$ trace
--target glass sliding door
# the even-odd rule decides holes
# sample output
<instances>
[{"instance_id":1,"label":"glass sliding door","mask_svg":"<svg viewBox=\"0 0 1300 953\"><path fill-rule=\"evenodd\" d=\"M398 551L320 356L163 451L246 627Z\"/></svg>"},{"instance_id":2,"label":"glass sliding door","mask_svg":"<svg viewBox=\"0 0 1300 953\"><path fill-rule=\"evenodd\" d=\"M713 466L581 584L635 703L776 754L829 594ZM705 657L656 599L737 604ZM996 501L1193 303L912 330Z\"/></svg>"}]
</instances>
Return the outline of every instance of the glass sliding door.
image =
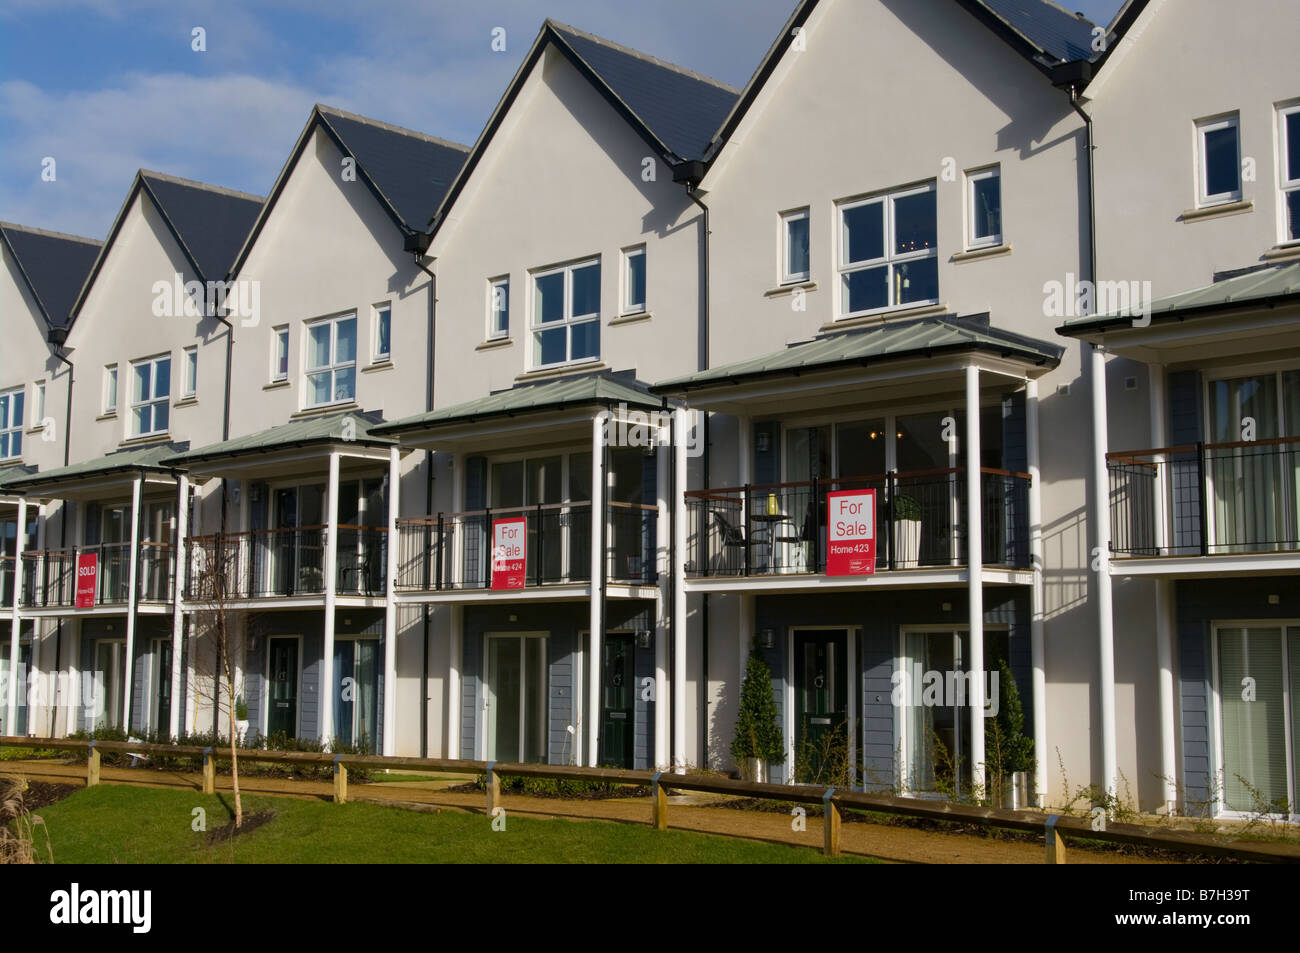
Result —
<instances>
[{"instance_id":1,"label":"glass sliding door","mask_svg":"<svg viewBox=\"0 0 1300 953\"><path fill-rule=\"evenodd\" d=\"M1285 540L1286 484L1281 463L1286 458L1275 443L1258 446L1245 445L1207 451L1206 472L1212 510L1210 532L1211 553L1219 554L1253 552L1278 548L1279 541ZM1278 400L1278 376L1273 374L1212 381L1209 386L1210 443L1241 444L1253 433L1252 441L1266 441L1281 436Z\"/></svg>"},{"instance_id":2,"label":"glass sliding door","mask_svg":"<svg viewBox=\"0 0 1300 953\"><path fill-rule=\"evenodd\" d=\"M542 763L547 760L546 736L547 732L547 698L546 639L545 635L487 635L486 640L486 667L484 683L484 737L487 759L508 762Z\"/></svg>"},{"instance_id":3,"label":"glass sliding door","mask_svg":"<svg viewBox=\"0 0 1300 953\"><path fill-rule=\"evenodd\" d=\"M1294 692L1300 668L1295 657L1300 648L1300 626L1257 625L1217 627L1217 642L1220 802L1225 811L1249 813L1286 813L1287 806L1295 803L1296 772L1294 764L1297 724Z\"/></svg>"},{"instance_id":4,"label":"glass sliding door","mask_svg":"<svg viewBox=\"0 0 1300 953\"><path fill-rule=\"evenodd\" d=\"M334 701L334 723L336 736L342 744L361 748L367 753L378 753L378 711L380 654L380 641L373 639L339 639L335 645L335 675L339 688Z\"/></svg>"},{"instance_id":5,"label":"glass sliding door","mask_svg":"<svg viewBox=\"0 0 1300 953\"><path fill-rule=\"evenodd\" d=\"M124 640L98 640L95 644L94 667L91 676L93 680L92 721L91 728L121 728L126 676L126 653Z\"/></svg>"},{"instance_id":6,"label":"glass sliding door","mask_svg":"<svg viewBox=\"0 0 1300 953\"><path fill-rule=\"evenodd\" d=\"M11 665L11 642L6 638L0 646L0 687L4 687L4 693L0 695L0 734L19 736L27 735L28 730L28 694L31 660L31 643L20 643L18 666ZM16 719L13 727L4 723L7 713L7 692L10 678L17 680L17 704Z\"/></svg>"},{"instance_id":7,"label":"glass sliding door","mask_svg":"<svg viewBox=\"0 0 1300 953\"><path fill-rule=\"evenodd\" d=\"M954 546L954 529L960 522L960 501L958 495L958 479L947 471L957 463L951 457L949 443L943 439L946 417L954 416L944 411L901 416L896 419L896 469L900 475L897 481L896 514L915 515L919 518L919 538L914 545L918 551L912 556L905 540L901 540L896 564L905 567L943 565L954 565L963 561Z\"/></svg>"}]
</instances>

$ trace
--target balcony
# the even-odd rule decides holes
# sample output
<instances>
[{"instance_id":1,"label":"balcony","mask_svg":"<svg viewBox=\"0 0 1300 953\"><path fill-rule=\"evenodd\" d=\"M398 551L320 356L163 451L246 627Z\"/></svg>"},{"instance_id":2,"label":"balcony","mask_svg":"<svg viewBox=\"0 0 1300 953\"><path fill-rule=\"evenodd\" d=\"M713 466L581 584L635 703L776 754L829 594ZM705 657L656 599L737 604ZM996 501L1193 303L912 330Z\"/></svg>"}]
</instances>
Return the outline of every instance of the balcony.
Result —
<instances>
[{"instance_id":1,"label":"balcony","mask_svg":"<svg viewBox=\"0 0 1300 953\"><path fill-rule=\"evenodd\" d=\"M325 592L326 527L311 526L192 537L186 539L189 553L185 593L186 600L216 605L227 601L319 595ZM384 596L387 559L387 528L345 525L338 528L335 592L342 595Z\"/></svg>"},{"instance_id":2,"label":"balcony","mask_svg":"<svg viewBox=\"0 0 1300 953\"><path fill-rule=\"evenodd\" d=\"M526 588L590 583L591 579L591 502L583 501L477 511L398 520L399 554L396 589L407 592L428 592L450 590L485 590L491 587L491 527L494 519L524 517L527 537L525 584ZM653 585L656 580L657 508L648 505L613 502L607 504L605 567L608 581L628 585Z\"/></svg>"},{"instance_id":3,"label":"balcony","mask_svg":"<svg viewBox=\"0 0 1300 953\"><path fill-rule=\"evenodd\" d=\"M1199 443L1164 448L1107 453L1112 554L1119 559L1243 556L1300 552L1300 436L1255 441L1211 444Z\"/></svg>"},{"instance_id":4,"label":"balcony","mask_svg":"<svg viewBox=\"0 0 1300 953\"><path fill-rule=\"evenodd\" d=\"M56 550L30 551L22 553L21 603L24 608L73 608L76 604L76 568L79 556L96 555L97 568L93 606L126 606L130 589L130 542L122 542ZM174 598L175 554L172 544L145 541L140 544L137 568L137 603L169 603Z\"/></svg>"},{"instance_id":5,"label":"balcony","mask_svg":"<svg viewBox=\"0 0 1300 953\"><path fill-rule=\"evenodd\" d=\"M691 578L753 576L814 575L826 572L826 495L831 491L876 490L876 572L966 566L966 474L963 468L911 472L693 491L687 492L687 544L686 575ZM986 468L982 473L982 526L984 566L1029 569L1028 475Z\"/></svg>"}]
</instances>

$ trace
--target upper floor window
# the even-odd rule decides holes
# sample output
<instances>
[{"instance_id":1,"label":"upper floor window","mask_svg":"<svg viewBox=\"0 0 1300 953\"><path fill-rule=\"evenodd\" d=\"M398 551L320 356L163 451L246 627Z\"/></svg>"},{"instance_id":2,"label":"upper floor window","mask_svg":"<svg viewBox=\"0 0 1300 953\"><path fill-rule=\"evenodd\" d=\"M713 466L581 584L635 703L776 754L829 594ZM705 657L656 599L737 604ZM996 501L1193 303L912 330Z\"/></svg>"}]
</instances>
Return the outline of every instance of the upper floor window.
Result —
<instances>
[{"instance_id":1,"label":"upper floor window","mask_svg":"<svg viewBox=\"0 0 1300 953\"><path fill-rule=\"evenodd\" d=\"M103 384L103 415L111 415L116 413L118 396L118 368L115 363L104 367Z\"/></svg>"},{"instance_id":2,"label":"upper floor window","mask_svg":"<svg viewBox=\"0 0 1300 953\"><path fill-rule=\"evenodd\" d=\"M170 354L132 362L131 407L131 436L143 436L167 432L169 422L170 372Z\"/></svg>"},{"instance_id":3,"label":"upper floor window","mask_svg":"<svg viewBox=\"0 0 1300 953\"><path fill-rule=\"evenodd\" d=\"M197 346L190 346L183 349L183 366L182 399L192 399L196 397L197 391Z\"/></svg>"},{"instance_id":4,"label":"upper floor window","mask_svg":"<svg viewBox=\"0 0 1300 953\"><path fill-rule=\"evenodd\" d=\"M623 301L621 310L623 314L634 314L646 312L646 248L644 244L623 251L624 270L623 275Z\"/></svg>"},{"instance_id":5,"label":"upper floor window","mask_svg":"<svg viewBox=\"0 0 1300 953\"><path fill-rule=\"evenodd\" d=\"M788 282L808 280L810 276L810 227L809 210L805 208L783 214L781 218L781 282Z\"/></svg>"},{"instance_id":6,"label":"upper floor window","mask_svg":"<svg viewBox=\"0 0 1300 953\"><path fill-rule=\"evenodd\" d=\"M46 415L46 380L35 381L33 388L33 407L34 411L32 419L32 427L38 427L43 426L44 419Z\"/></svg>"},{"instance_id":7,"label":"upper floor window","mask_svg":"<svg viewBox=\"0 0 1300 953\"><path fill-rule=\"evenodd\" d=\"M601 268L599 259L593 259L534 274L533 325L533 367L547 367L599 358Z\"/></svg>"},{"instance_id":8,"label":"upper floor window","mask_svg":"<svg viewBox=\"0 0 1300 953\"><path fill-rule=\"evenodd\" d=\"M841 317L848 317L905 305L919 305L938 302L937 218L935 185L930 184L840 205L840 241Z\"/></svg>"},{"instance_id":9,"label":"upper floor window","mask_svg":"<svg viewBox=\"0 0 1300 953\"><path fill-rule=\"evenodd\" d=\"M1239 119L1235 116L1198 122L1197 131L1199 158L1199 203L1204 206L1238 201L1242 199L1239 130Z\"/></svg>"},{"instance_id":10,"label":"upper floor window","mask_svg":"<svg viewBox=\"0 0 1300 953\"><path fill-rule=\"evenodd\" d=\"M375 323L374 338L373 361L377 363L391 360L391 306L387 303L374 306Z\"/></svg>"},{"instance_id":11,"label":"upper floor window","mask_svg":"<svg viewBox=\"0 0 1300 953\"><path fill-rule=\"evenodd\" d=\"M271 362L271 382L288 381L289 332L288 326L273 327Z\"/></svg>"},{"instance_id":12,"label":"upper floor window","mask_svg":"<svg viewBox=\"0 0 1300 953\"><path fill-rule=\"evenodd\" d=\"M509 337L509 317L510 297L509 276L504 276L499 278L493 279L489 282L488 309L488 340Z\"/></svg>"},{"instance_id":13,"label":"upper floor window","mask_svg":"<svg viewBox=\"0 0 1300 953\"><path fill-rule=\"evenodd\" d=\"M1280 110L1279 116L1280 128L1279 133L1282 200L1282 229L1284 241L1300 241L1300 103L1296 103Z\"/></svg>"},{"instance_id":14,"label":"upper floor window","mask_svg":"<svg viewBox=\"0 0 1300 953\"><path fill-rule=\"evenodd\" d=\"M22 435L24 408L24 388L21 387L0 393L0 460L20 457L22 453Z\"/></svg>"},{"instance_id":15,"label":"upper floor window","mask_svg":"<svg viewBox=\"0 0 1300 953\"><path fill-rule=\"evenodd\" d=\"M356 314L350 314L317 321L307 325L307 343L306 390L308 406L319 406L355 400L356 358Z\"/></svg>"},{"instance_id":16,"label":"upper floor window","mask_svg":"<svg viewBox=\"0 0 1300 953\"><path fill-rule=\"evenodd\" d=\"M968 248L975 249L1003 244L1000 172L999 167L991 167L967 173L968 193L968 219L969 223Z\"/></svg>"}]
</instances>

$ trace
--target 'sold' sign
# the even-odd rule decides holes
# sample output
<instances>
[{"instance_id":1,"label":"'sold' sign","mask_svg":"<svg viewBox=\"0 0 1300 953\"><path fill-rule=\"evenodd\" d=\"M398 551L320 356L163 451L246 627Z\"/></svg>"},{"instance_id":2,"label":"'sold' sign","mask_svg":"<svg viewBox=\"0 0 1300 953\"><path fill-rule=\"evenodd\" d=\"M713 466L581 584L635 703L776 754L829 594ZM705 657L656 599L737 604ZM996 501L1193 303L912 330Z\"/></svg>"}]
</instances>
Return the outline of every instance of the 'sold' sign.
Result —
<instances>
[{"instance_id":1,"label":"'sold' sign","mask_svg":"<svg viewBox=\"0 0 1300 953\"><path fill-rule=\"evenodd\" d=\"M81 553L77 554L76 573L75 608L93 608L95 603L95 595L97 586L98 558L98 553Z\"/></svg>"},{"instance_id":2,"label":"'sold' sign","mask_svg":"<svg viewBox=\"0 0 1300 953\"><path fill-rule=\"evenodd\" d=\"M493 533L491 590L523 589L525 585L526 567L526 520L523 516L493 520Z\"/></svg>"},{"instance_id":3,"label":"'sold' sign","mask_svg":"<svg viewBox=\"0 0 1300 953\"><path fill-rule=\"evenodd\" d=\"M876 548L875 530L876 522L875 489L832 492L828 494L828 545L826 571L827 576L865 575L874 573Z\"/></svg>"}]
</instances>

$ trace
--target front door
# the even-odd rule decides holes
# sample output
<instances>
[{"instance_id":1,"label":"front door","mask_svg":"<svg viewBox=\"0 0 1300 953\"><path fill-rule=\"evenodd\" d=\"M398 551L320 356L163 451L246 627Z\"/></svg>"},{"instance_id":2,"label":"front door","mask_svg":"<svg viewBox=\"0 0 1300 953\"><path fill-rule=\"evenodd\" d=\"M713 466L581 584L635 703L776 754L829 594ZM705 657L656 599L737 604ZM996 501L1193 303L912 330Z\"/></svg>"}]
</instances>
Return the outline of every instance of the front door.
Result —
<instances>
[{"instance_id":1,"label":"front door","mask_svg":"<svg viewBox=\"0 0 1300 953\"><path fill-rule=\"evenodd\" d=\"M268 695L267 735L272 736L281 733L290 738L295 737L297 730L296 722L298 683L298 639L274 638L269 640Z\"/></svg>"},{"instance_id":2,"label":"front door","mask_svg":"<svg viewBox=\"0 0 1300 953\"><path fill-rule=\"evenodd\" d=\"M152 725L155 732L170 732L171 695L172 645L170 639L155 639L153 645L153 660L154 682L152 696Z\"/></svg>"},{"instance_id":3,"label":"front door","mask_svg":"<svg viewBox=\"0 0 1300 953\"><path fill-rule=\"evenodd\" d=\"M487 635L484 704L486 759L507 762L544 763L547 759L547 691L546 638L542 635L512 635Z\"/></svg>"},{"instance_id":4,"label":"front door","mask_svg":"<svg viewBox=\"0 0 1300 953\"><path fill-rule=\"evenodd\" d=\"M842 770L848 770L847 647L848 630L796 630L794 637L795 734L794 738L796 781L807 783L827 783Z\"/></svg>"},{"instance_id":5,"label":"front door","mask_svg":"<svg viewBox=\"0 0 1300 953\"><path fill-rule=\"evenodd\" d=\"M604 640L601 693L602 701L600 735L600 766L632 769L633 763L634 714L633 709L635 677L634 673L633 638L625 634L608 634Z\"/></svg>"}]
</instances>

